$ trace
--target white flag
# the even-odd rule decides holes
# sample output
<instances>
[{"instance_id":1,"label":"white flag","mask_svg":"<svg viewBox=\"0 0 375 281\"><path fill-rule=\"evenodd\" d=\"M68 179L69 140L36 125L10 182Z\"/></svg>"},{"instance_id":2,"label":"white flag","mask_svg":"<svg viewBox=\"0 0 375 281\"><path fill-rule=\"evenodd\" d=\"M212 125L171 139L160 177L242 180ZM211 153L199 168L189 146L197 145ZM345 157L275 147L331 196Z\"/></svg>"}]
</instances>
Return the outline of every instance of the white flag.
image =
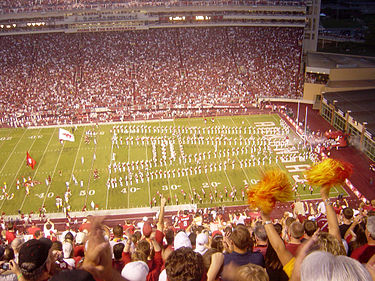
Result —
<instances>
[{"instance_id":1,"label":"white flag","mask_svg":"<svg viewBox=\"0 0 375 281\"><path fill-rule=\"evenodd\" d=\"M74 142L75 140L74 135L68 131L64 129L60 128L59 131L59 138L60 140L64 140Z\"/></svg>"}]
</instances>

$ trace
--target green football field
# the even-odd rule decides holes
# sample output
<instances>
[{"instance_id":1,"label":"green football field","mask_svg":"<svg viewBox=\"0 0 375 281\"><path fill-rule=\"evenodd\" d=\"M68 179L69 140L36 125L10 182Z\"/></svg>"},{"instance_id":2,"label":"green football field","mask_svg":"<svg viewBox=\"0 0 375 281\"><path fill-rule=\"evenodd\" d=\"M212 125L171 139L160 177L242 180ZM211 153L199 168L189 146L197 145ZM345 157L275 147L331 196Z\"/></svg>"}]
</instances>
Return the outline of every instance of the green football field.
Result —
<instances>
[{"instance_id":1,"label":"green football field","mask_svg":"<svg viewBox=\"0 0 375 281\"><path fill-rule=\"evenodd\" d=\"M280 168L287 171L294 186L297 182L297 194L303 199L318 198L318 190L314 189L312 193L303 183L303 172L312 164L308 151L303 148L302 141L278 115L251 115L226 117L166 120L71 127L61 127L71 132L74 130L75 142L59 142L59 128L0 129L0 210L8 214L36 212L44 205L48 213L63 212L56 207L56 196L60 196L63 200L68 184L71 191L69 203L71 211L81 211L85 205L87 210L100 209L122 209L142 207L149 207L153 203L159 204L160 194L169 199L171 205L195 203L200 207L216 205L246 205L242 192L246 186L256 183L261 177L263 171L273 168ZM27 150L36 162L34 170L26 165L26 154ZM331 189L331 196L347 193L341 188ZM28 196L24 187L31 184ZM95 178L94 169L98 172ZM46 181L50 176L51 182Z\"/></svg>"}]
</instances>

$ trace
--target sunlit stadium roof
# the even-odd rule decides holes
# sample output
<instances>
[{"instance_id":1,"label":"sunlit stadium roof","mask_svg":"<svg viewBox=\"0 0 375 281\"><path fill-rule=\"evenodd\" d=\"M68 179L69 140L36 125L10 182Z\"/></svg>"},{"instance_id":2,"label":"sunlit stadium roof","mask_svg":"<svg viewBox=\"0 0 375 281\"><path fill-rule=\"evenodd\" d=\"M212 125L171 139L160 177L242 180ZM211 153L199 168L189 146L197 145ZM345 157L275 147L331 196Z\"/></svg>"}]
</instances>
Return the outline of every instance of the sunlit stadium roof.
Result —
<instances>
[{"instance_id":1,"label":"sunlit stadium roof","mask_svg":"<svg viewBox=\"0 0 375 281\"><path fill-rule=\"evenodd\" d=\"M369 57L349 55L315 52L309 52L307 56L307 61L306 72L321 73L329 74L331 69L350 68L375 68L375 57Z\"/></svg>"}]
</instances>

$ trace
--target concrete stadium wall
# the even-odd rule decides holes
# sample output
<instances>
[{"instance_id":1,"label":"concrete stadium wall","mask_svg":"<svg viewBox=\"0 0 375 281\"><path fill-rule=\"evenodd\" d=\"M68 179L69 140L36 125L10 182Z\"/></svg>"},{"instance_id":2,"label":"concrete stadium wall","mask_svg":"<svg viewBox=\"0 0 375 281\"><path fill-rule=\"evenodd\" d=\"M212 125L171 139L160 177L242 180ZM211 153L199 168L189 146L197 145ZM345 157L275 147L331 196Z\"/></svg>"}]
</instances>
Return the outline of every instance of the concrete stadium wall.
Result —
<instances>
[{"instance_id":1,"label":"concrete stadium wall","mask_svg":"<svg viewBox=\"0 0 375 281\"><path fill-rule=\"evenodd\" d=\"M312 103L314 103L317 95L319 95L324 91L325 87L325 85L323 84L319 84L305 83L304 86L303 100L305 101L309 101Z\"/></svg>"}]
</instances>

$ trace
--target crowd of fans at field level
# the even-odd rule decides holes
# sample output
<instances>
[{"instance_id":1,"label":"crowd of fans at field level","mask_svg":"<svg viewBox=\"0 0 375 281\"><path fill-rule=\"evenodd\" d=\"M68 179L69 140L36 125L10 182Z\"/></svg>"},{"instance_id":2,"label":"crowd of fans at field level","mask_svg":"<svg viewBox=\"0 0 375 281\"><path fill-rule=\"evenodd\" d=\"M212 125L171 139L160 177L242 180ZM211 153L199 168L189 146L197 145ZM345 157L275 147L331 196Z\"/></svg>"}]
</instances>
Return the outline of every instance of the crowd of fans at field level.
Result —
<instances>
[{"instance_id":1,"label":"crowd of fans at field level","mask_svg":"<svg viewBox=\"0 0 375 281\"><path fill-rule=\"evenodd\" d=\"M256 280L373 280L375 271L375 202L360 205L358 209L348 208L346 200L331 204L328 188L321 188L321 200L317 207L297 199L293 206L293 213L287 213L280 219L271 220L270 213L235 214L227 222L222 213L212 212L197 212L193 217L187 212L179 213L171 220L164 218L165 198L161 199L160 211L154 220L145 218L136 225L127 222L110 228L102 224L102 219L89 216L77 229L67 227L66 231L57 233L52 222L48 219L42 230L33 224L27 230L28 236L18 232L14 224L10 222L2 233L4 244L0 247L1 261L1 268L5 268L4 264L9 264L10 270L2 270L1 280L82 280ZM32 239L24 242L25 238Z\"/></svg>"},{"instance_id":2,"label":"crowd of fans at field level","mask_svg":"<svg viewBox=\"0 0 375 281\"><path fill-rule=\"evenodd\" d=\"M209 28L160 29L155 30L120 32L65 34L47 34L3 37L0 43L0 56L3 58L0 63L0 126L9 126L13 127L60 124L121 121L134 116L142 118L152 118L183 116L191 113L190 107L207 105L232 105L249 104L260 96L283 97L298 97L302 95L302 77L300 69L302 29L270 27L215 27Z\"/></svg>"}]
</instances>

